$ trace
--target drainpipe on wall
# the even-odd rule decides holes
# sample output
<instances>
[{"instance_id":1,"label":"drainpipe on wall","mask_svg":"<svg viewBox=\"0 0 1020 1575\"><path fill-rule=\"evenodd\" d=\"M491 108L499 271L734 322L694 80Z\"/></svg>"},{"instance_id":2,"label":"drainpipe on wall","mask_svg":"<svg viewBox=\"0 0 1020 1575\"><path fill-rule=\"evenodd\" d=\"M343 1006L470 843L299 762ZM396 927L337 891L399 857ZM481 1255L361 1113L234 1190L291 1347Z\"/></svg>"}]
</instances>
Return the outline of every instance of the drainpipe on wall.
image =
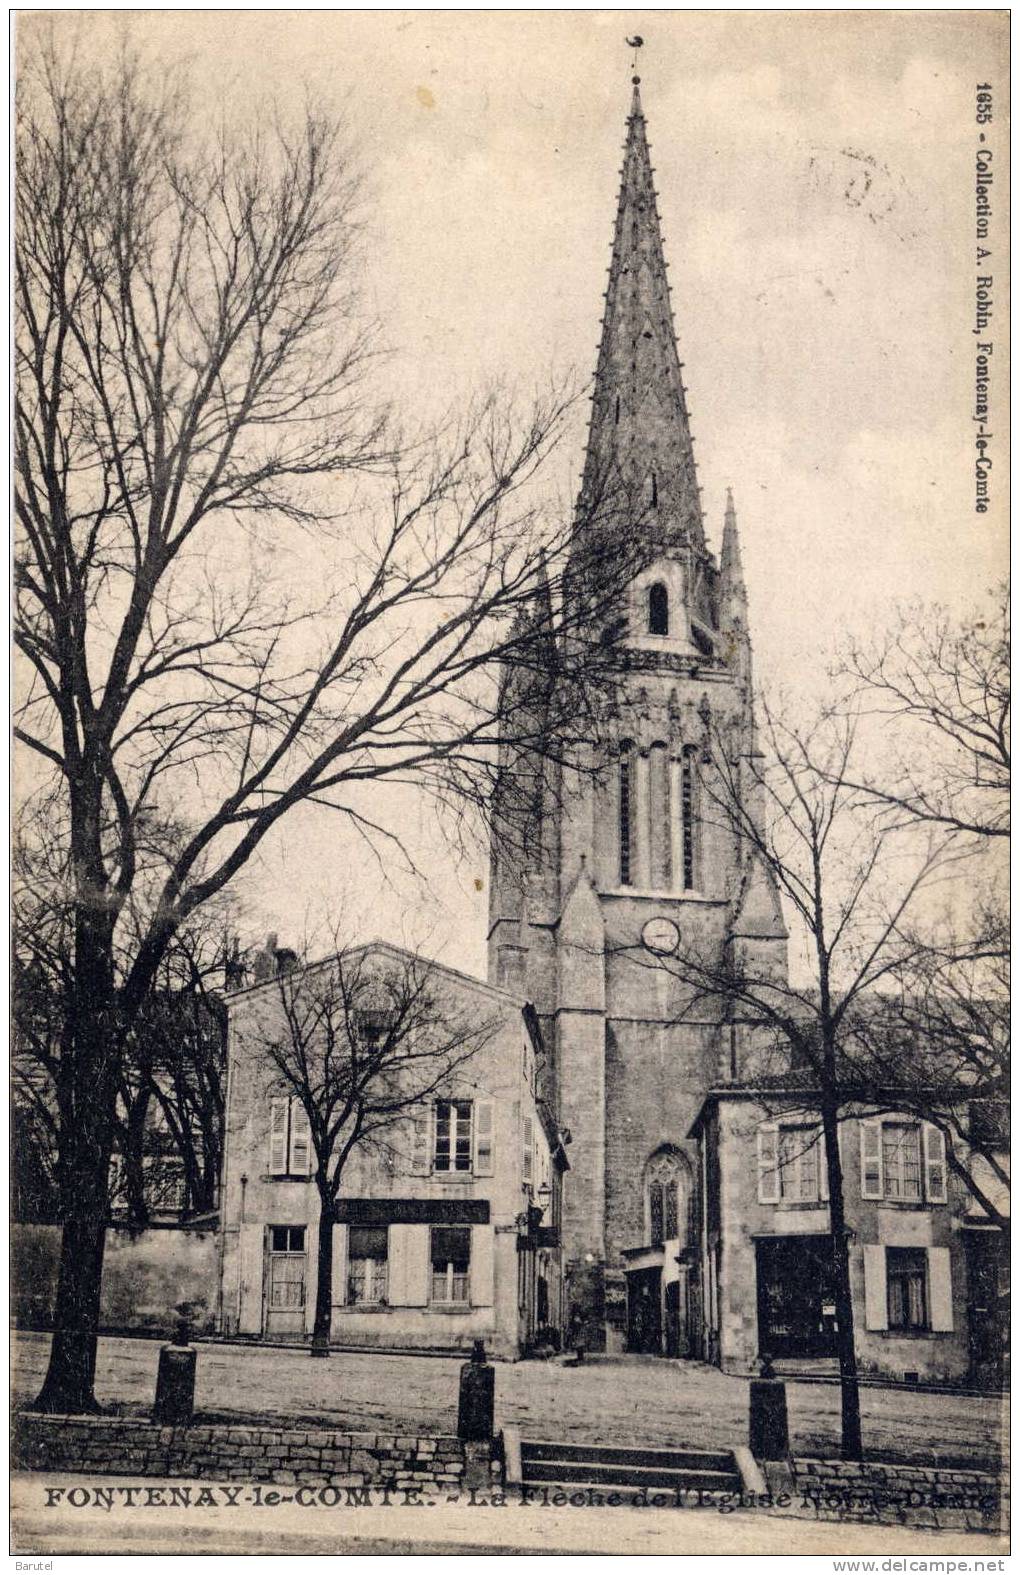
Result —
<instances>
[{"instance_id":1,"label":"drainpipe on wall","mask_svg":"<svg viewBox=\"0 0 1020 1575\"><path fill-rule=\"evenodd\" d=\"M238 1232L238 1259L236 1309L237 1330L239 1331L241 1310L242 1292L242 1282L240 1244L241 1229L245 1221L245 1211L246 1189L249 1177L243 1173L240 1177L240 1208Z\"/></svg>"},{"instance_id":2,"label":"drainpipe on wall","mask_svg":"<svg viewBox=\"0 0 1020 1575\"><path fill-rule=\"evenodd\" d=\"M708 1236L708 1170L706 1137L703 1124L700 1141L701 1157L701 1248L702 1270L702 1326L701 1335L703 1360L708 1360L708 1329L716 1308L716 1296L711 1277Z\"/></svg>"},{"instance_id":3,"label":"drainpipe on wall","mask_svg":"<svg viewBox=\"0 0 1020 1575\"><path fill-rule=\"evenodd\" d=\"M228 1126L231 1098L232 1061L231 1056L231 1023L228 1009L225 1055L226 1061L226 1087L224 1093L224 1115L222 1145L222 1156L219 1183L218 1277L215 1324L218 1334L224 1334L223 1321L224 1310L223 1301L223 1279L226 1244L226 1212L229 1145L228 1136Z\"/></svg>"}]
</instances>

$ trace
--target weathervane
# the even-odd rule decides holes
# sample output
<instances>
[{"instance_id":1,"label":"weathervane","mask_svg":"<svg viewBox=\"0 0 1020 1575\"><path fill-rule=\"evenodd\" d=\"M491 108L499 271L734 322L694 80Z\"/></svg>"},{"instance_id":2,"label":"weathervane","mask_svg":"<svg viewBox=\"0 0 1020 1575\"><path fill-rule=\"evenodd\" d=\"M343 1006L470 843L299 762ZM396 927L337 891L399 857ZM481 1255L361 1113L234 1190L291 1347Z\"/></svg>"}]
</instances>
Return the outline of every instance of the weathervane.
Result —
<instances>
[{"instance_id":1,"label":"weathervane","mask_svg":"<svg viewBox=\"0 0 1020 1575\"><path fill-rule=\"evenodd\" d=\"M626 43L633 49L632 69L636 73L637 68L637 51L643 46L644 40L640 35L635 35L634 37L626 39ZM636 74L633 79L635 85L641 80Z\"/></svg>"}]
</instances>

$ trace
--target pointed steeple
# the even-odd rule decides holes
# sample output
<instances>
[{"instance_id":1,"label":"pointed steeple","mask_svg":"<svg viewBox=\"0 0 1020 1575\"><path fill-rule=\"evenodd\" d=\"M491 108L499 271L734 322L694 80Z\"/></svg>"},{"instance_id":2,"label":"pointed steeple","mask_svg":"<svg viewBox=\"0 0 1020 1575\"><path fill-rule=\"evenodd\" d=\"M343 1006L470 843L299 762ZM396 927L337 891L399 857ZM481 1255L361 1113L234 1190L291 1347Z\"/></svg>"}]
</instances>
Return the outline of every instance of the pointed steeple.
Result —
<instances>
[{"instance_id":1,"label":"pointed steeple","mask_svg":"<svg viewBox=\"0 0 1020 1575\"><path fill-rule=\"evenodd\" d=\"M720 610L723 627L746 625L746 605L747 599L741 559L736 512L731 489L728 488L720 560Z\"/></svg>"},{"instance_id":2,"label":"pointed steeple","mask_svg":"<svg viewBox=\"0 0 1020 1575\"><path fill-rule=\"evenodd\" d=\"M674 332L658 211L638 77L634 77L631 103L585 466L582 502L589 503L614 481L623 482L631 509L654 538L672 542L688 541L697 551L704 552L704 533L689 420Z\"/></svg>"}]
</instances>

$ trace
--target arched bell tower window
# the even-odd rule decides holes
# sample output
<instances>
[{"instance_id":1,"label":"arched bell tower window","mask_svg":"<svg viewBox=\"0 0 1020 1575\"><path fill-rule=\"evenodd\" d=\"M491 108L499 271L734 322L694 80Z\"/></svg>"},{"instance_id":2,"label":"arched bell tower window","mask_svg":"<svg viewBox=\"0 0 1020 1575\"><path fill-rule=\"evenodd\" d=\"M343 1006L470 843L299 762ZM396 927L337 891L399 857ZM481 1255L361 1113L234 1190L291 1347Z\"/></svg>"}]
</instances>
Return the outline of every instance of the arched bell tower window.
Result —
<instances>
[{"instance_id":1,"label":"arched bell tower window","mask_svg":"<svg viewBox=\"0 0 1020 1575\"><path fill-rule=\"evenodd\" d=\"M650 586L648 594L648 633L665 636L669 634L669 598L666 586L661 582L656 582Z\"/></svg>"}]
</instances>

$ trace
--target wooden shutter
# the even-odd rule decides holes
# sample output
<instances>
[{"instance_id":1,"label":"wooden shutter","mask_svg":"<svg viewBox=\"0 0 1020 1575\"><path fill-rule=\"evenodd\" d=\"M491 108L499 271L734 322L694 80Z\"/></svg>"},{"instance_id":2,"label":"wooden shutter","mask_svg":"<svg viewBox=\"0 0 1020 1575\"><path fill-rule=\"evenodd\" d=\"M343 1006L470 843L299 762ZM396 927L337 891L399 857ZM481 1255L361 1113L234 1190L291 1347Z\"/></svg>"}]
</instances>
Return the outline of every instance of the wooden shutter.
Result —
<instances>
[{"instance_id":1,"label":"wooden shutter","mask_svg":"<svg viewBox=\"0 0 1020 1575\"><path fill-rule=\"evenodd\" d=\"M417 1175L427 1175L431 1173L433 1157L434 1104L423 1104L414 1112L413 1125L411 1163L411 1173Z\"/></svg>"},{"instance_id":2,"label":"wooden shutter","mask_svg":"<svg viewBox=\"0 0 1020 1575\"><path fill-rule=\"evenodd\" d=\"M928 1287L930 1307L930 1326L933 1331L952 1331L954 1327L950 1249L930 1247L928 1251Z\"/></svg>"},{"instance_id":3,"label":"wooden shutter","mask_svg":"<svg viewBox=\"0 0 1020 1575\"><path fill-rule=\"evenodd\" d=\"M318 1275L318 1233L319 1225L314 1231L309 1225L305 1232L306 1249L305 1256L305 1284L304 1288L305 1326L307 1334L311 1334L314 1329Z\"/></svg>"},{"instance_id":4,"label":"wooden shutter","mask_svg":"<svg viewBox=\"0 0 1020 1575\"><path fill-rule=\"evenodd\" d=\"M426 1306L429 1301L431 1263L430 1259L431 1231L428 1225L412 1225L407 1227L408 1237L406 1256L405 1306Z\"/></svg>"},{"instance_id":5,"label":"wooden shutter","mask_svg":"<svg viewBox=\"0 0 1020 1575\"><path fill-rule=\"evenodd\" d=\"M269 1156L268 1167L270 1175L283 1175L287 1174L288 1118L288 1109L289 1101L285 1098L273 1098L270 1107Z\"/></svg>"},{"instance_id":6,"label":"wooden shutter","mask_svg":"<svg viewBox=\"0 0 1020 1575\"><path fill-rule=\"evenodd\" d=\"M882 1125L880 1121L860 1121L860 1159L861 1197L868 1199L881 1199L884 1195L883 1161L882 1148Z\"/></svg>"},{"instance_id":7,"label":"wooden shutter","mask_svg":"<svg viewBox=\"0 0 1020 1575\"><path fill-rule=\"evenodd\" d=\"M488 1224L471 1226L470 1291L470 1302L472 1306L489 1307L494 1304L494 1228Z\"/></svg>"},{"instance_id":8,"label":"wooden shutter","mask_svg":"<svg viewBox=\"0 0 1020 1575\"><path fill-rule=\"evenodd\" d=\"M395 1306L425 1306L428 1302L430 1263L430 1229L425 1225L392 1224L389 1228L389 1303Z\"/></svg>"},{"instance_id":9,"label":"wooden shutter","mask_svg":"<svg viewBox=\"0 0 1020 1575\"><path fill-rule=\"evenodd\" d=\"M925 1193L928 1203L944 1203L947 1199L947 1185L945 1135L941 1129L926 1123L923 1129L925 1185Z\"/></svg>"},{"instance_id":10,"label":"wooden shutter","mask_svg":"<svg viewBox=\"0 0 1020 1575\"><path fill-rule=\"evenodd\" d=\"M290 1102L290 1134L289 1173L298 1176L307 1176L311 1169L311 1147L309 1117L306 1110L299 1100L293 1098Z\"/></svg>"},{"instance_id":11,"label":"wooden shutter","mask_svg":"<svg viewBox=\"0 0 1020 1575\"><path fill-rule=\"evenodd\" d=\"M759 1127L757 1133L758 1201L764 1203L778 1203L780 1199L780 1184L778 1144L778 1127L776 1123L766 1123Z\"/></svg>"},{"instance_id":12,"label":"wooden shutter","mask_svg":"<svg viewBox=\"0 0 1020 1575\"><path fill-rule=\"evenodd\" d=\"M865 1300L865 1325L868 1330L884 1330L888 1328L888 1309L885 1247L881 1245L865 1245L863 1249L864 1256Z\"/></svg>"},{"instance_id":13,"label":"wooden shutter","mask_svg":"<svg viewBox=\"0 0 1020 1575\"><path fill-rule=\"evenodd\" d=\"M348 1252L348 1228L346 1224L335 1224L333 1228L333 1248L331 1301L334 1306L344 1306L347 1302Z\"/></svg>"},{"instance_id":14,"label":"wooden shutter","mask_svg":"<svg viewBox=\"0 0 1020 1575\"><path fill-rule=\"evenodd\" d=\"M827 1151L824 1130L820 1125L817 1132L816 1152L818 1167L818 1194L821 1201L828 1201L829 1195L827 1159Z\"/></svg>"},{"instance_id":15,"label":"wooden shutter","mask_svg":"<svg viewBox=\"0 0 1020 1575\"><path fill-rule=\"evenodd\" d=\"M265 1228L261 1223L245 1223L240 1226L238 1251L239 1259L238 1270L240 1281L238 1332L248 1334L261 1334L263 1326L263 1268Z\"/></svg>"},{"instance_id":16,"label":"wooden shutter","mask_svg":"<svg viewBox=\"0 0 1020 1575\"><path fill-rule=\"evenodd\" d=\"M533 1116L525 1115L523 1123L523 1161L522 1176L524 1183L531 1183L533 1179L534 1161L534 1125Z\"/></svg>"},{"instance_id":17,"label":"wooden shutter","mask_svg":"<svg viewBox=\"0 0 1020 1575\"><path fill-rule=\"evenodd\" d=\"M474 1173L479 1176L491 1176L494 1170L493 1157L494 1129L494 1106L492 1100L479 1100L474 1103Z\"/></svg>"}]
</instances>

